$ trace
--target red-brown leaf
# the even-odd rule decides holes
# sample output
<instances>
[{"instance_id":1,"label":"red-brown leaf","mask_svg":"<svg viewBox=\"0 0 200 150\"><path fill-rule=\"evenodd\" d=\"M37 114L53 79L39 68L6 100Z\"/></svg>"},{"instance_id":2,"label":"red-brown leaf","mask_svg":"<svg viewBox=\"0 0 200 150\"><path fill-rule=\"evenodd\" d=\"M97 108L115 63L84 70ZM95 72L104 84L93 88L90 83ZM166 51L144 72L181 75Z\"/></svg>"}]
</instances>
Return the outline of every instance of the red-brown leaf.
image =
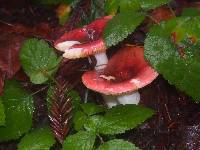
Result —
<instances>
[{"instance_id":1,"label":"red-brown leaf","mask_svg":"<svg viewBox=\"0 0 200 150\"><path fill-rule=\"evenodd\" d=\"M15 74L20 68L19 53L20 48L25 38L19 35L13 34L2 34L0 38L0 70L5 74L7 78L12 78Z\"/></svg>"}]
</instances>

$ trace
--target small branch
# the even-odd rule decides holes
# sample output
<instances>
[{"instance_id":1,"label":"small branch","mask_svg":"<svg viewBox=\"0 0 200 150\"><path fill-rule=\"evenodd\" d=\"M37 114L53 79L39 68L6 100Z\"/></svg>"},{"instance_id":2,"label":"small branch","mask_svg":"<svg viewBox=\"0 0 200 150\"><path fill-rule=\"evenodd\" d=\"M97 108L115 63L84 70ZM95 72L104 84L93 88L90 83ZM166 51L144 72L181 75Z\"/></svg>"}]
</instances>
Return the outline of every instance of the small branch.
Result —
<instances>
[{"instance_id":1,"label":"small branch","mask_svg":"<svg viewBox=\"0 0 200 150\"><path fill-rule=\"evenodd\" d=\"M33 96L38 93L44 90L50 86L48 85L38 90L31 94L31 96Z\"/></svg>"},{"instance_id":2,"label":"small branch","mask_svg":"<svg viewBox=\"0 0 200 150\"><path fill-rule=\"evenodd\" d=\"M168 6L170 10L174 17L176 17L176 15L174 11L170 5L169 3Z\"/></svg>"},{"instance_id":3,"label":"small branch","mask_svg":"<svg viewBox=\"0 0 200 150\"><path fill-rule=\"evenodd\" d=\"M13 27L15 26L11 24L2 20L0 20L0 22L9 26Z\"/></svg>"}]
</instances>

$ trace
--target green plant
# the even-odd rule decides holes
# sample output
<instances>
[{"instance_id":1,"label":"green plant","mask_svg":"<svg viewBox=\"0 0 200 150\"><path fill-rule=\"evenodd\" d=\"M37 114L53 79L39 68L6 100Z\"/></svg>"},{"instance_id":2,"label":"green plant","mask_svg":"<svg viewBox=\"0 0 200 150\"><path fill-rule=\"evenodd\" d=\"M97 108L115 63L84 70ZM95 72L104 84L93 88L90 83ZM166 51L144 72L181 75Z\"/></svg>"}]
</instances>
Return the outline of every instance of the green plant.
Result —
<instances>
[{"instance_id":1,"label":"green plant","mask_svg":"<svg viewBox=\"0 0 200 150\"><path fill-rule=\"evenodd\" d=\"M37 84L45 84L49 85L49 90L47 99L49 108L49 113L53 126L51 126L53 131L57 131L55 135L61 134L56 137L62 144L63 141L63 149L93 149L94 145L96 147L100 144L95 144L96 138L98 136L102 141L101 135L107 136L121 133L134 128L153 115L153 111L147 108L144 108L140 106L130 105L123 106L121 105L110 109L91 103L81 103L80 97L74 92L69 90L69 84L59 81L53 77L54 74L59 65L60 59L57 57L52 48L49 48L48 44L44 41L35 39L30 39L24 42L20 55L20 60L25 71L30 78L32 83ZM2 127L0 127L1 132L0 139L1 141L5 141L18 138L26 134L21 140L18 146L18 150L27 149L49 149L55 142L53 135L49 127L41 127L37 129L31 129L33 110L33 97L34 93L30 94L23 90L20 82L13 80L9 80L5 82L4 92L0 100L1 119ZM131 149L138 149L131 143L120 140L114 140L102 145L99 149L103 149L104 147L108 147L110 142L114 142L120 144L125 145ZM69 136L64 140L68 132L64 133L65 128L70 128L78 133ZM57 123L60 115L62 120L65 116L66 120L59 123L63 124L63 128L58 132L59 127ZM67 110L73 108L72 115L72 124L65 123L70 117ZM55 115L61 108L62 110L59 115ZM54 84L53 88L49 83ZM36 140L39 142L31 142ZM60 136L63 134L64 138ZM71 102L71 105L67 102Z\"/></svg>"},{"instance_id":2,"label":"green plant","mask_svg":"<svg viewBox=\"0 0 200 150\"><path fill-rule=\"evenodd\" d=\"M119 135L137 127L154 115L154 111L145 107L133 105L119 105L109 109L104 106L89 102L84 103L77 92L73 90L73 84L59 79L59 73L58 69L61 65L62 61L60 57L56 54L54 50L45 40L33 38L30 38L23 43L20 53L20 62L25 73L30 79L29 83L43 86L42 90L48 88L47 97L48 114L50 121L36 128L32 124L32 120L34 111L33 98L38 91L31 93L24 89L21 82L14 79L6 80L3 93L0 97L0 142L15 140L21 138L17 148L20 150L29 149L33 150L44 149L50 149L56 142L61 144L63 150L91 150L95 149L102 150L138 150L139 148L131 143L118 138ZM165 4L169 4L169 0L126 0L122 1L116 0L105 0L105 12L95 11L98 7L99 3L92 2L92 8L91 15L84 21L79 24L80 26L89 20L93 20L103 14L110 14L115 15L105 28L103 37L107 47L115 46L120 42L127 38L127 36L136 31L144 21L148 22L149 31L144 43L145 49L145 57L155 69L158 72L173 85L193 98L195 102L200 102L200 48L199 38L200 32L199 25L200 15L199 11L193 8L186 9L182 14L182 16L178 17L152 25L148 19L153 20L150 14L151 10ZM42 4L56 4L66 2L71 3L72 1L65 1L43 0Z\"/></svg>"},{"instance_id":3,"label":"green plant","mask_svg":"<svg viewBox=\"0 0 200 150\"><path fill-rule=\"evenodd\" d=\"M95 138L100 139L101 144L103 144L99 149L106 147L106 146L110 141L107 143L106 142L102 136L106 137L107 135L108 139L110 135L114 135L122 133L133 128L137 126L147 119L153 115L153 111L147 108L141 107L142 106L130 105L119 105L110 109L107 109L101 106L96 105L92 103L83 103L85 104L80 104L80 110L77 111L74 116L73 123L74 129L78 131L76 134L67 137L63 144L63 149L80 149L84 150L85 149L89 149L87 150L93 149L93 146L97 147L97 145L95 145ZM117 140L112 141L115 142L120 144L121 141L125 146L129 147L129 149L136 149L133 145L128 142L122 142L123 140L119 141Z\"/></svg>"}]
</instances>

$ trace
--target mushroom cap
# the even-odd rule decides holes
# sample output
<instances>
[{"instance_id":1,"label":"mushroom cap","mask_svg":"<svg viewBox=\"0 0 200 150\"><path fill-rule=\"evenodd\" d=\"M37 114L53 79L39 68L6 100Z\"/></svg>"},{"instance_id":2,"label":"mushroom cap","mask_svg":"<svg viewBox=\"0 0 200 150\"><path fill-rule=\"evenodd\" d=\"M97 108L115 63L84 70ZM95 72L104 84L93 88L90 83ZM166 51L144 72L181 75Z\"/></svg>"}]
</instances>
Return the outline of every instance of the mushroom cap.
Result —
<instances>
[{"instance_id":1,"label":"mushroom cap","mask_svg":"<svg viewBox=\"0 0 200 150\"><path fill-rule=\"evenodd\" d=\"M151 83L158 75L158 73L148 64L144 58L144 51L143 47L135 46L125 46L125 47L119 50L108 62L107 67L101 70L97 70L85 72L82 77L83 84L88 88L90 89L106 95L119 95L130 92L135 91Z\"/></svg>"},{"instance_id":2,"label":"mushroom cap","mask_svg":"<svg viewBox=\"0 0 200 150\"><path fill-rule=\"evenodd\" d=\"M104 29L108 21L112 19L112 16L105 16L105 17L98 19L89 24L84 26L81 28L75 29L71 31L64 33L60 38L55 41L54 46L56 49L64 52L63 57L70 59L74 59L83 57L87 57L87 56L106 51L106 48L105 43L102 37Z\"/></svg>"}]
</instances>

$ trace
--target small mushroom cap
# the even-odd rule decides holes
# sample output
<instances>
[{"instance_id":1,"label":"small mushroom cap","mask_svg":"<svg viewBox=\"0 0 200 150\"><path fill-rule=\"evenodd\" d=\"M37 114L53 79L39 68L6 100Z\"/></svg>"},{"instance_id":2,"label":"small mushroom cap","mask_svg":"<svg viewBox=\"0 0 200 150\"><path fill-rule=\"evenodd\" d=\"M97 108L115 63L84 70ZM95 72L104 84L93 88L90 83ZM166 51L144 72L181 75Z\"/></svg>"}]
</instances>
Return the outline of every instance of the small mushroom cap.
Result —
<instances>
[{"instance_id":1,"label":"small mushroom cap","mask_svg":"<svg viewBox=\"0 0 200 150\"><path fill-rule=\"evenodd\" d=\"M90 24L85 26L82 28L75 29L71 31L67 32L57 40L55 41L54 46L56 49L64 52L63 57L70 59L74 59L83 57L87 57L87 56L106 51L106 48L104 40L102 39L103 31L108 21L112 19L112 16L106 16L102 18L96 20Z\"/></svg>"},{"instance_id":2,"label":"small mushroom cap","mask_svg":"<svg viewBox=\"0 0 200 150\"><path fill-rule=\"evenodd\" d=\"M86 87L90 89L106 95L119 95L130 92L135 91L151 83L158 75L158 73L145 61L144 56L144 51L143 47L135 46L125 46L125 47L121 49L108 61L108 65L105 69L96 71L97 70L91 71L89 71L83 74L82 79L83 83Z\"/></svg>"}]
</instances>

